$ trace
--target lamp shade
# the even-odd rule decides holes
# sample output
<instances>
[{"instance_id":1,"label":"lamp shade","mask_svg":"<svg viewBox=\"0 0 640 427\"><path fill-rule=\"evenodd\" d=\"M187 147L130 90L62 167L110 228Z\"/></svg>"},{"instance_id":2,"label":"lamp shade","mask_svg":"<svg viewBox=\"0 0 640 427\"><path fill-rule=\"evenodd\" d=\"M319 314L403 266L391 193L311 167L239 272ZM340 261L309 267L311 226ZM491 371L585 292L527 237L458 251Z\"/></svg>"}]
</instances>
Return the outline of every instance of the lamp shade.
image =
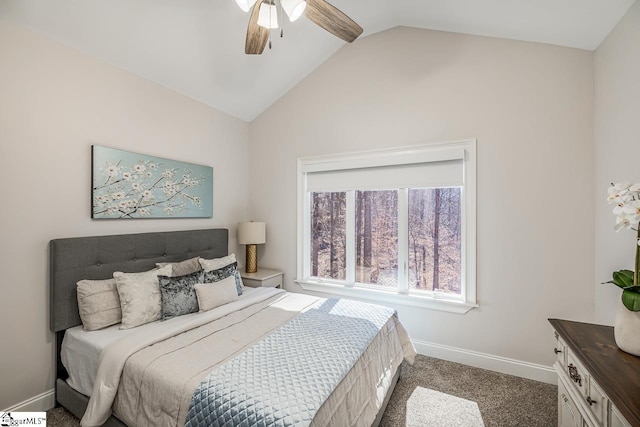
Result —
<instances>
[{"instance_id":1,"label":"lamp shade","mask_svg":"<svg viewBox=\"0 0 640 427\"><path fill-rule=\"evenodd\" d=\"M265 28L270 29L278 28L277 11L275 4L268 4L267 2L263 2L260 7L257 24Z\"/></svg>"},{"instance_id":2,"label":"lamp shade","mask_svg":"<svg viewBox=\"0 0 640 427\"><path fill-rule=\"evenodd\" d=\"M238 243L247 245L254 244L262 244L266 243L266 227L264 222L244 222L238 224L237 233Z\"/></svg>"},{"instance_id":3,"label":"lamp shade","mask_svg":"<svg viewBox=\"0 0 640 427\"><path fill-rule=\"evenodd\" d=\"M306 7L306 0L281 0L281 4L283 8L290 20L292 22L298 19L303 13Z\"/></svg>"},{"instance_id":4,"label":"lamp shade","mask_svg":"<svg viewBox=\"0 0 640 427\"><path fill-rule=\"evenodd\" d=\"M248 12L254 4L255 4L256 0L235 0L238 5L244 12Z\"/></svg>"}]
</instances>

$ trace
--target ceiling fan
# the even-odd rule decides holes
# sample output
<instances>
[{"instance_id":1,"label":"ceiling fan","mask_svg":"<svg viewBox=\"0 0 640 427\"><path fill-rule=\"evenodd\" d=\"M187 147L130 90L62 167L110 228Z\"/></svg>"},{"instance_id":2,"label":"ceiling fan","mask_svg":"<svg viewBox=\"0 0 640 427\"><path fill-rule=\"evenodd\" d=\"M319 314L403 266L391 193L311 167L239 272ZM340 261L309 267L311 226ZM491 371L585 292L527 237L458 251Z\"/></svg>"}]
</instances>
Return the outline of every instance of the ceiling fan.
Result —
<instances>
[{"instance_id":1,"label":"ceiling fan","mask_svg":"<svg viewBox=\"0 0 640 427\"><path fill-rule=\"evenodd\" d=\"M345 14L325 0L234 0L243 11L247 12L253 7L249 21L246 38L245 49L245 54L262 54L268 42L270 47L272 46L269 40L271 29L279 28L278 17L282 18L282 9L286 13L291 23L303 15L322 28L336 36L350 43L362 34L363 30L360 26ZM283 34L281 29L281 38Z\"/></svg>"}]
</instances>

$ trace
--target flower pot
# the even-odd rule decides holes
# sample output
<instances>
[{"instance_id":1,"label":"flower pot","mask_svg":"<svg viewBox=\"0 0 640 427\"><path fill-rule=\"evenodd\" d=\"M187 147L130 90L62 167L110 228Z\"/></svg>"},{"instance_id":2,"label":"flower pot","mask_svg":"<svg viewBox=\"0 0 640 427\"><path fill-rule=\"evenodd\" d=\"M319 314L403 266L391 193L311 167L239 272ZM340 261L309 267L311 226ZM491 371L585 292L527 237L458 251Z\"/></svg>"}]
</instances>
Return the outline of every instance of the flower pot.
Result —
<instances>
[{"instance_id":1,"label":"flower pot","mask_svg":"<svg viewBox=\"0 0 640 427\"><path fill-rule=\"evenodd\" d=\"M636 356L640 356L640 312L629 311L620 300L619 304L614 327L614 335L617 346L622 350Z\"/></svg>"}]
</instances>

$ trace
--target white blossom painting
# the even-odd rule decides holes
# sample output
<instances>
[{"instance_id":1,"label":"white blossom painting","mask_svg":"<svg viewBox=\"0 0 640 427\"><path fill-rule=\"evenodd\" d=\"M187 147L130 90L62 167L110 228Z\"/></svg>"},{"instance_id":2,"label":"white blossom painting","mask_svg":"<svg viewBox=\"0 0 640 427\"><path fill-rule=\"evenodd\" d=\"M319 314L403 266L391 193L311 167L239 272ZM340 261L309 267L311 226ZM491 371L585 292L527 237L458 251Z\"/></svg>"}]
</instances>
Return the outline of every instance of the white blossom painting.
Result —
<instances>
[{"instance_id":1,"label":"white blossom painting","mask_svg":"<svg viewBox=\"0 0 640 427\"><path fill-rule=\"evenodd\" d=\"M92 149L92 218L100 219L167 218L181 218L212 217L213 209L213 167L181 162L94 145Z\"/></svg>"}]
</instances>

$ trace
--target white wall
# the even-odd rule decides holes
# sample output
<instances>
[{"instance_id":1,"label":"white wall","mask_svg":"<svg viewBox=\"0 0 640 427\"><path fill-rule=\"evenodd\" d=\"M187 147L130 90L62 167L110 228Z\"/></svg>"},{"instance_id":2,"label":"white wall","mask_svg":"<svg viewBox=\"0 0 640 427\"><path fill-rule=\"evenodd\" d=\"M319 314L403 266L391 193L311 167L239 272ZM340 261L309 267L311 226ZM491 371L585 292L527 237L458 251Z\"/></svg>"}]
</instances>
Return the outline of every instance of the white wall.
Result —
<instances>
[{"instance_id":1,"label":"white wall","mask_svg":"<svg viewBox=\"0 0 640 427\"><path fill-rule=\"evenodd\" d=\"M260 248L260 265L283 268L287 290L301 291L293 281L296 274L296 158L477 137L478 178L478 308L464 315L402 307L398 311L411 336L420 341L550 366L553 359L551 330L546 318L553 317L587 321L594 321L593 267L594 257L593 53L548 45L406 28L397 28L362 39L338 52L251 124L251 216L268 224L267 244Z\"/></svg>"},{"instance_id":2,"label":"white wall","mask_svg":"<svg viewBox=\"0 0 640 427\"><path fill-rule=\"evenodd\" d=\"M54 351L49 330L48 243L51 238L220 227L231 228L230 250L236 250L235 227L238 220L246 220L248 212L248 178L245 172L248 153L249 127L247 123L219 112L155 84L90 58L71 49L0 20L0 180L2 187L0 214L0 264L2 268L0 314L0 410L53 389ZM212 219L132 220L91 221L90 216L90 144L97 144L184 161L214 166L214 214Z\"/></svg>"},{"instance_id":3,"label":"white wall","mask_svg":"<svg viewBox=\"0 0 640 427\"><path fill-rule=\"evenodd\" d=\"M613 325L621 294L620 290L612 285L603 285L599 283L610 279L613 271L621 269L633 269L634 257L634 232L630 230L614 233L615 217L612 213L612 206L606 203L607 189L610 183L626 181L640 182L640 3L636 2L617 26L599 47L595 55L595 138L596 170L595 195L596 207L595 284L596 322Z\"/></svg>"}]
</instances>

